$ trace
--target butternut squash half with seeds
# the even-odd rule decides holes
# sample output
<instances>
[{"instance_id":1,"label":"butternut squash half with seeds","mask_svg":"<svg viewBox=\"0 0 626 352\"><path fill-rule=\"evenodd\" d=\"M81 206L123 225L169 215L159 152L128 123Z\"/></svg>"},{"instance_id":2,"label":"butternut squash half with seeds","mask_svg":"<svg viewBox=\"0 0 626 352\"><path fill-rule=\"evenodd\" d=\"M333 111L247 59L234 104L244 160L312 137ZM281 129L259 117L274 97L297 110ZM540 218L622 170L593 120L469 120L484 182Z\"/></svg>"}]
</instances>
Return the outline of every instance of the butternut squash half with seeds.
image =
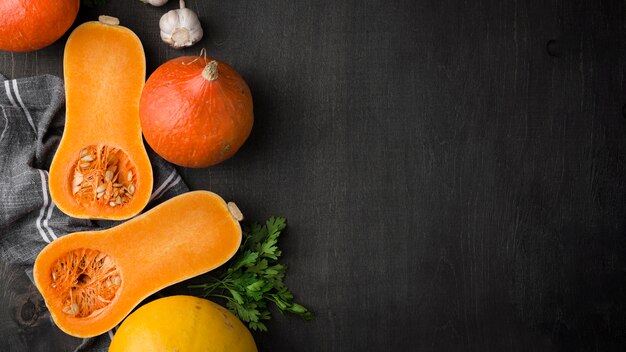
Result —
<instances>
[{"instance_id":1,"label":"butternut squash half with seeds","mask_svg":"<svg viewBox=\"0 0 626 352\"><path fill-rule=\"evenodd\" d=\"M34 281L44 299L52 317L59 328L68 334L78 337L90 337L104 333L118 324L144 299L163 288L209 271L225 263L238 251L242 238L242 232L239 222L243 217L234 203L227 203L218 195L205 191L194 191L177 196L134 218L108 230L72 233L52 242L41 251L35 262L33 272Z\"/></svg>"},{"instance_id":2,"label":"butternut squash half with seeds","mask_svg":"<svg viewBox=\"0 0 626 352\"><path fill-rule=\"evenodd\" d=\"M82 24L73 31L66 44L63 63L67 106L64 132L50 169L50 191L52 199L61 211L73 217L80 218L123 220L138 214L146 205L152 192L153 178L151 166L142 139L139 115L139 102L145 79L145 54L139 38L129 29L121 26L116 18L101 16L99 21Z\"/></svg>"}]
</instances>

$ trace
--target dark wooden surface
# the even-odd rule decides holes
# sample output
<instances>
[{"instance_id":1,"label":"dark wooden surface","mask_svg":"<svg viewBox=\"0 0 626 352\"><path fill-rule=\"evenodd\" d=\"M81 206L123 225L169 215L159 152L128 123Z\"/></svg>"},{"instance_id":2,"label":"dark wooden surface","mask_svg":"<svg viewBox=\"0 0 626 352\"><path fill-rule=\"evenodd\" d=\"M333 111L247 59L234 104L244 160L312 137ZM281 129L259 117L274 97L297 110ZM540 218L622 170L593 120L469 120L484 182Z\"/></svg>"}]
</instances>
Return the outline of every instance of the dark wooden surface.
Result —
<instances>
[{"instance_id":1,"label":"dark wooden surface","mask_svg":"<svg viewBox=\"0 0 626 352\"><path fill-rule=\"evenodd\" d=\"M99 12L115 16L139 35L145 45L149 72L166 60L206 48L209 54L235 66L247 80L254 95L256 124L248 142L234 158L212 169L180 170L193 189L209 189L237 202L250 220L278 214L289 218L289 230L282 244L289 269L287 281L299 300L318 315L311 323L275 314L269 333L255 336L261 351L621 351L626 349L626 189L625 2L616 0L576 1L332 0L310 1L187 1L200 15L207 35L200 45L184 51L171 50L158 40L158 19L165 10L146 7L138 1L111 0L109 6L82 10L78 22L94 19ZM44 73L61 74L63 40L46 49L30 54L0 53L0 72L13 78Z\"/></svg>"}]
</instances>

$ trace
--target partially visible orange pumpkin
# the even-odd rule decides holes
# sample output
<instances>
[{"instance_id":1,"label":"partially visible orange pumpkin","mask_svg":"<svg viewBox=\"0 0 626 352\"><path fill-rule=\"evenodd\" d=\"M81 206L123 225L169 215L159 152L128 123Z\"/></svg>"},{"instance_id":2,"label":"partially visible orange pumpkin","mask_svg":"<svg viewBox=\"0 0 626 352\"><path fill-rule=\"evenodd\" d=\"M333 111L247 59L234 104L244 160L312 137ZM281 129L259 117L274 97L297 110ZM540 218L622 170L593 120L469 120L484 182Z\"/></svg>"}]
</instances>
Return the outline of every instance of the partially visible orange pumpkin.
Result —
<instances>
[{"instance_id":1,"label":"partially visible orange pumpkin","mask_svg":"<svg viewBox=\"0 0 626 352\"><path fill-rule=\"evenodd\" d=\"M253 105L250 90L241 76L231 66L210 58L199 56L178 57L163 64L149 77L143 90L140 105L140 114L142 131L147 142L159 155L170 162L181 166L198 168L214 165L231 157L243 144L251 132L253 121Z\"/></svg>"},{"instance_id":2,"label":"partially visible orange pumpkin","mask_svg":"<svg viewBox=\"0 0 626 352\"><path fill-rule=\"evenodd\" d=\"M47 46L59 39L70 27L76 18L81 0L0 0L0 50L15 52L25 52L37 50Z\"/></svg>"}]
</instances>

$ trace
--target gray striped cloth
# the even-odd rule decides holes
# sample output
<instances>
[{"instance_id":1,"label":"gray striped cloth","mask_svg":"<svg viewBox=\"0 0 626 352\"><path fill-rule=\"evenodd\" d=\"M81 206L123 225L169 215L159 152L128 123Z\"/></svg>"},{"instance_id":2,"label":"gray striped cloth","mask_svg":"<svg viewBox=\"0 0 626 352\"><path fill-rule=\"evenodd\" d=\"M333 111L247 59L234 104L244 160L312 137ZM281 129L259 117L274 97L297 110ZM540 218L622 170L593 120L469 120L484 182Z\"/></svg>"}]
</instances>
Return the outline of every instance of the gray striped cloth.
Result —
<instances>
[{"instance_id":1,"label":"gray striped cloth","mask_svg":"<svg viewBox=\"0 0 626 352\"><path fill-rule=\"evenodd\" d=\"M48 170L63 130L64 116L64 91L62 79L49 75L9 80L0 74L0 260L12 265L20 266L27 272L31 271L35 258L45 245L58 238L72 232L107 228L119 223L112 221L96 221L72 218L59 211L51 200L48 188ZM189 190L174 168L151 151L148 152L153 166L154 184L153 194L147 209L167 199ZM106 350L107 340L113 333L109 333L91 346L90 351Z\"/></svg>"}]
</instances>

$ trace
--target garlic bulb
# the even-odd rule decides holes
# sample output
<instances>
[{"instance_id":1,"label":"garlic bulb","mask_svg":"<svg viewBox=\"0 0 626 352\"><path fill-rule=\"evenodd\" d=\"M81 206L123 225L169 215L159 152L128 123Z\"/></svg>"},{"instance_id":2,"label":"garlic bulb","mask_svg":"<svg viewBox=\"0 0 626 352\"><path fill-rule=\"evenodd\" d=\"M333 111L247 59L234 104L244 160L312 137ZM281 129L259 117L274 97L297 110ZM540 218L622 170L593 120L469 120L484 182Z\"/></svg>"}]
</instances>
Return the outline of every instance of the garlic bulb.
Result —
<instances>
[{"instance_id":1,"label":"garlic bulb","mask_svg":"<svg viewBox=\"0 0 626 352\"><path fill-rule=\"evenodd\" d=\"M189 47L199 41L203 35L203 31L198 16L192 10L185 8L185 0L180 0L180 9L170 11L161 17L159 24L160 28L160 34L163 41L175 48Z\"/></svg>"},{"instance_id":2,"label":"garlic bulb","mask_svg":"<svg viewBox=\"0 0 626 352\"><path fill-rule=\"evenodd\" d=\"M162 6L168 2L168 0L141 0L142 2L147 3L153 6L159 7Z\"/></svg>"}]
</instances>

